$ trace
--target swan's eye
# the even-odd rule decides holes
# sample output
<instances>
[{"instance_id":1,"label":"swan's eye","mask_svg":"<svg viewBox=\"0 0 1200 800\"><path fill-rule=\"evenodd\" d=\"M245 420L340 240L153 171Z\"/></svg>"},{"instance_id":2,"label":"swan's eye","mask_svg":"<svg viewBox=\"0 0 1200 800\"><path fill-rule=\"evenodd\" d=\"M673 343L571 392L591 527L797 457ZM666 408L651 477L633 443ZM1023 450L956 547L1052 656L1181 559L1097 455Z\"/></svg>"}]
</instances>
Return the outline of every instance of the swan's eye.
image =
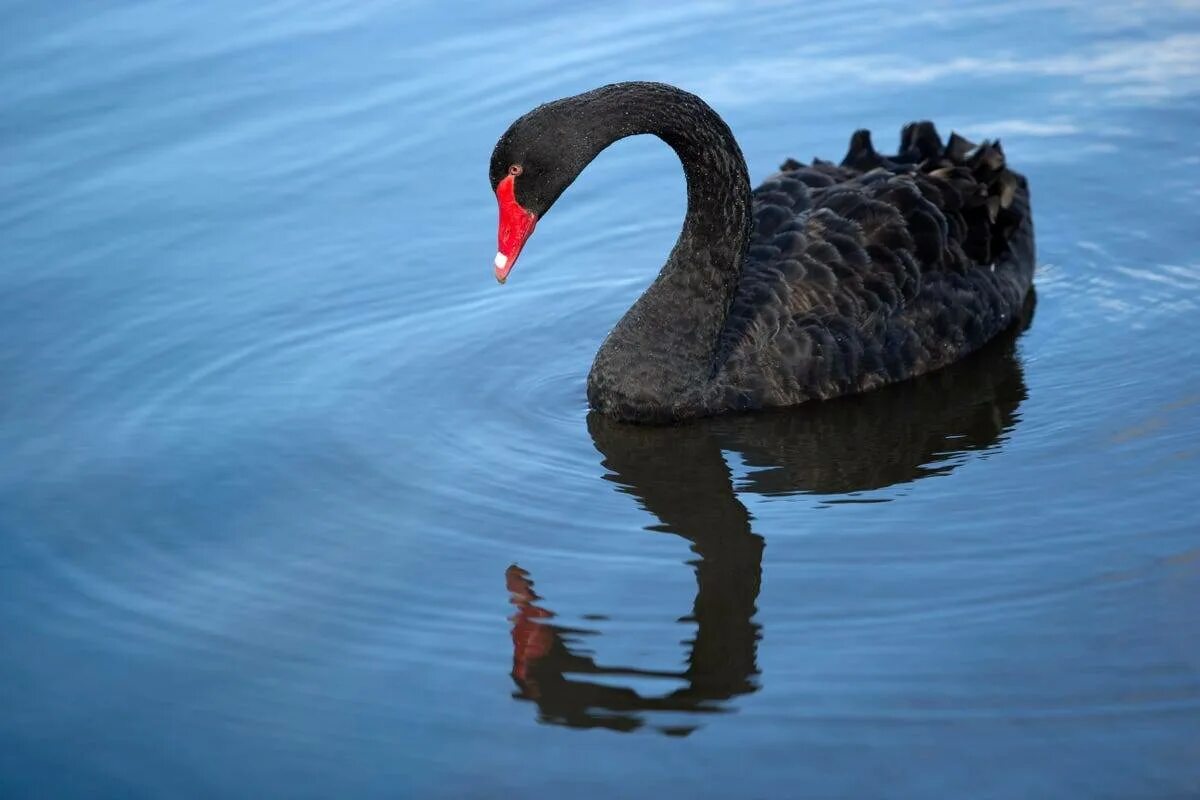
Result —
<instances>
[{"instance_id":1,"label":"swan's eye","mask_svg":"<svg viewBox=\"0 0 1200 800\"><path fill-rule=\"evenodd\" d=\"M518 164L512 164L508 169L508 174L515 177L520 175L523 171L523 167Z\"/></svg>"}]
</instances>

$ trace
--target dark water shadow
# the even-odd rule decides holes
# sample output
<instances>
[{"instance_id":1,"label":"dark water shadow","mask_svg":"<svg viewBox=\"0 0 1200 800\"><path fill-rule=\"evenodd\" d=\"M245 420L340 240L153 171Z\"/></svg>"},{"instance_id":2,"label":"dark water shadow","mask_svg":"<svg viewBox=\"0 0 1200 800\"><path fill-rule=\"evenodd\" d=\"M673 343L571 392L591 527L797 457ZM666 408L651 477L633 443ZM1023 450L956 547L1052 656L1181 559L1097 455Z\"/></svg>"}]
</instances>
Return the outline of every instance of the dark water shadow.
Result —
<instances>
[{"instance_id":1,"label":"dark water shadow","mask_svg":"<svg viewBox=\"0 0 1200 800\"><path fill-rule=\"evenodd\" d=\"M674 672L596 663L583 644L595 631L556 625L525 570L510 565L505 576L516 612L512 617L514 698L535 702L541 723L629 732L646 726L652 712L721 712L731 710L728 700L758 690L757 646L763 631L754 620L765 540L751 529L752 517L737 497L736 490L768 495L803 493L837 496L828 502L853 501L854 495L951 472L967 453L997 448L1018 420L1017 410L1027 395L1015 342L1032 320L1034 301L1031 294L1021 323L968 359L936 373L864 395L782 411L721 417L672 428L631 427L591 413L586 422L610 481L659 520L647 530L680 535L691 543L697 590L691 614L680 621L696 625L685 668ZM620 679L670 678L684 687L650 697L620 683ZM750 475L736 489L724 452L738 453ZM667 735L687 735L699 725L654 726Z\"/></svg>"}]
</instances>

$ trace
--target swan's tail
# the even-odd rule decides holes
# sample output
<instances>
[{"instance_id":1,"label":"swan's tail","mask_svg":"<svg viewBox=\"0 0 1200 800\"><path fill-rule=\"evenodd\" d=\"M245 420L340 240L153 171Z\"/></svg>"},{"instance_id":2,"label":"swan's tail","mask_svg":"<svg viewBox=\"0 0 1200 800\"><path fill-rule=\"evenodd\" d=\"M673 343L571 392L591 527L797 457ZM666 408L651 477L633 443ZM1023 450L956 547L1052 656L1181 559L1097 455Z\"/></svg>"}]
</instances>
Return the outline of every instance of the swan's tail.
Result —
<instances>
[{"instance_id":1,"label":"swan's tail","mask_svg":"<svg viewBox=\"0 0 1200 800\"><path fill-rule=\"evenodd\" d=\"M1025 178L1008 168L1003 148L998 140L976 144L954 132L944 143L932 121L917 121L904 126L901 132L898 153L891 156L879 154L874 148L869 130L858 130L853 134L840 168L862 174L881 168L891 173L917 172L925 174L950 190L942 193L944 203L959 211L972 229L964 244L976 259L987 262L993 254L993 244L1005 241L1023 218L1024 212L1013 207L1017 196L1026 192Z\"/></svg>"}]
</instances>

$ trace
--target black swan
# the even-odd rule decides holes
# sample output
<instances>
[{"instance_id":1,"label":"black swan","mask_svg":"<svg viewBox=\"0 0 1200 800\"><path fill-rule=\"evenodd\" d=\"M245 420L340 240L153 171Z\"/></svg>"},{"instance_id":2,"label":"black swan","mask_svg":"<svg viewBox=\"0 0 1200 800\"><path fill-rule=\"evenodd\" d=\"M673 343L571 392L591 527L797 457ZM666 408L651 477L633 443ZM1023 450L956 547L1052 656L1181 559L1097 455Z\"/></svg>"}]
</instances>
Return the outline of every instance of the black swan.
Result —
<instances>
[{"instance_id":1,"label":"black swan","mask_svg":"<svg viewBox=\"0 0 1200 800\"><path fill-rule=\"evenodd\" d=\"M535 225L590 161L614 141L636 134L656 134L676 151L684 167L688 199L683 231L655 281L612 330L598 352L587 381L588 403L606 416L633 422L666 423L725 412L783 406L865 391L941 368L972 352L1015 322L1033 280L1034 240L1026 179L1008 168L999 142L975 145L954 133L944 145L930 121L905 126L897 156L878 155L866 130L856 131L841 165L817 160L809 167L791 159L752 192L745 160L729 127L701 98L667 84L627 81L542 105L515 121L498 141L490 162L490 180L501 209L495 275L504 283Z\"/></svg>"}]
</instances>

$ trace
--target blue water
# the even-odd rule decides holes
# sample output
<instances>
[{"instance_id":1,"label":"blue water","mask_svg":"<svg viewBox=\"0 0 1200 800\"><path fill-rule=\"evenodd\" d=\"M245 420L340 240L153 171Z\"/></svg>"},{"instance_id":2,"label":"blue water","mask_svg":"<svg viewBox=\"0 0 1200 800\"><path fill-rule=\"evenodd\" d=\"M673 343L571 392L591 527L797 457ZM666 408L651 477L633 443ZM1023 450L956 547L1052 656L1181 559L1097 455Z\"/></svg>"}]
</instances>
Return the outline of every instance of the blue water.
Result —
<instances>
[{"instance_id":1,"label":"blue water","mask_svg":"<svg viewBox=\"0 0 1200 800\"><path fill-rule=\"evenodd\" d=\"M0 795L6 798L431 797L1200 797L1200 142L1200 11L1194 3L1054 2L707 4L393 4L364 2L0 3ZM506 287L491 278L496 213L486 174L492 144L511 120L538 103L622 78L670 81L705 96L733 127L757 181L790 156L840 158L851 130L869 126L886 146L908 120L926 118L975 138L997 135L1032 187L1038 242L1037 302L1025 330L945 373L859 399L662 431L631 430L588 417L583 382L598 342L653 276L677 233L684 209L683 175L671 150L649 137L623 141L600 156L543 222Z\"/></svg>"}]
</instances>

